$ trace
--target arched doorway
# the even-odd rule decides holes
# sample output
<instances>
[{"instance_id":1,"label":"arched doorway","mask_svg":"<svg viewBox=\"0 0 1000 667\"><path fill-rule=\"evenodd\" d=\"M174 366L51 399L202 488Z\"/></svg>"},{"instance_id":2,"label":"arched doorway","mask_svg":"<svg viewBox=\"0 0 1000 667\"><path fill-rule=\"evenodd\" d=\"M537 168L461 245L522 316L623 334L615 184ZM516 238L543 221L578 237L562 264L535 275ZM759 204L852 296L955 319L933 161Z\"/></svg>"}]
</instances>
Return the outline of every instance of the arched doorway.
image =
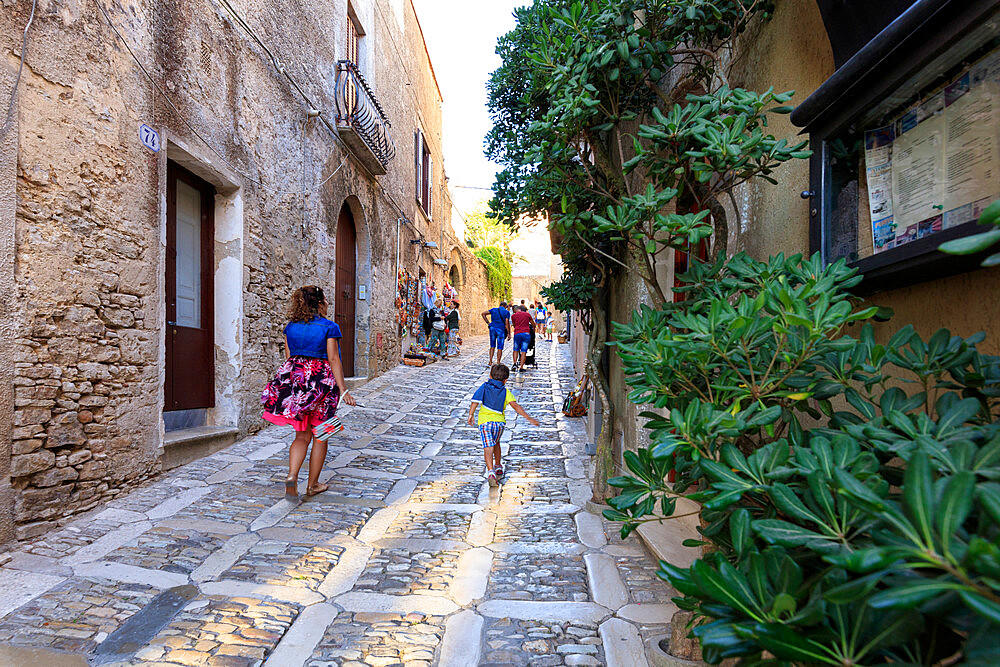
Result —
<instances>
[{"instance_id":1,"label":"arched doorway","mask_svg":"<svg viewBox=\"0 0 1000 667\"><path fill-rule=\"evenodd\" d=\"M457 291L461 286L461 277L457 265L452 265L449 274L449 282Z\"/></svg>"},{"instance_id":2,"label":"arched doorway","mask_svg":"<svg viewBox=\"0 0 1000 667\"><path fill-rule=\"evenodd\" d=\"M347 202L342 207L338 219L336 237L336 281L334 307L334 321L339 325L342 335L340 350L345 378L355 376L355 323L356 271L356 230L353 215Z\"/></svg>"}]
</instances>

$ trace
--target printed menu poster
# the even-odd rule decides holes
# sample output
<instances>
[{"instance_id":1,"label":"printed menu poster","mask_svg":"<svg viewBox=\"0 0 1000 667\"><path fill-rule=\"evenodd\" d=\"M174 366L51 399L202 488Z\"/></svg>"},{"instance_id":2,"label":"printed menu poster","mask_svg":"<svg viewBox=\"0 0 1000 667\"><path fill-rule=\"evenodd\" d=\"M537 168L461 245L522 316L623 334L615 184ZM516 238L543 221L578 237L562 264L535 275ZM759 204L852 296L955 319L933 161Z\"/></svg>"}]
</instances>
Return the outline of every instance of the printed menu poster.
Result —
<instances>
[{"instance_id":1,"label":"printed menu poster","mask_svg":"<svg viewBox=\"0 0 1000 667\"><path fill-rule=\"evenodd\" d=\"M945 224L949 227L972 220L972 202L997 196L1000 179L1000 148L997 144L1000 115L998 104L1000 97L1000 85L991 80L985 80L967 90L949 105L945 113L945 186L944 196Z\"/></svg>"},{"instance_id":2,"label":"printed menu poster","mask_svg":"<svg viewBox=\"0 0 1000 667\"><path fill-rule=\"evenodd\" d=\"M891 167L893 208L896 226L901 230L941 213L944 197L944 157L943 144L945 124L943 115L929 117L905 133L893 142Z\"/></svg>"}]
</instances>

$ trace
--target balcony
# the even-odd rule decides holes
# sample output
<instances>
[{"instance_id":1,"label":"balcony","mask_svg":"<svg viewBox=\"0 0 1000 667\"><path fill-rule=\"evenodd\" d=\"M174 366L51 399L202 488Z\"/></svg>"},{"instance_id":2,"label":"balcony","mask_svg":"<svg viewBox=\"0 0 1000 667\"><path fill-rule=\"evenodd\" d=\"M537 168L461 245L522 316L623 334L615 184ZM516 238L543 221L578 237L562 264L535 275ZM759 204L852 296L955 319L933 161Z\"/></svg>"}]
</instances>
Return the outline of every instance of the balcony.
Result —
<instances>
[{"instance_id":1,"label":"balcony","mask_svg":"<svg viewBox=\"0 0 1000 667\"><path fill-rule=\"evenodd\" d=\"M337 63L336 89L335 93L336 121L339 133L351 150L373 175L382 175L386 173L388 164L395 156L395 145L389 133L390 123L367 83L354 63L348 60L342 60Z\"/></svg>"}]
</instances>

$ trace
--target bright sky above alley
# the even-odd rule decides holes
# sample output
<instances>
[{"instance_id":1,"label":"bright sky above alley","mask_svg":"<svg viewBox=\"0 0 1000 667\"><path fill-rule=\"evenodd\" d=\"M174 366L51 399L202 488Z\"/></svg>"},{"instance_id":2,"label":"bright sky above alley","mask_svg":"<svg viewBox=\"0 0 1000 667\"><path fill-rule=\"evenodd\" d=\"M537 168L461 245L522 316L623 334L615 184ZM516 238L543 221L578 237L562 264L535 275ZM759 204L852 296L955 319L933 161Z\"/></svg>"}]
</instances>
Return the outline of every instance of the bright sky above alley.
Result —
<instances>
[{"instance_id":1,"label":"bright sky above alley","mask_svg":"<svg viewBox=\"0 0 1000 667\"><path fill-rule=\"evenodd\" d=\"M497 38L514 28L513 9L529 3L523 0L413 0L425 36L435 72L444 98L444 140L445 166L452 185L490 188L498 167L483 156L483 138L491 126L486 104L486 83L491 72L502 64L495 52Z\"/></svg>"}]
</instances>

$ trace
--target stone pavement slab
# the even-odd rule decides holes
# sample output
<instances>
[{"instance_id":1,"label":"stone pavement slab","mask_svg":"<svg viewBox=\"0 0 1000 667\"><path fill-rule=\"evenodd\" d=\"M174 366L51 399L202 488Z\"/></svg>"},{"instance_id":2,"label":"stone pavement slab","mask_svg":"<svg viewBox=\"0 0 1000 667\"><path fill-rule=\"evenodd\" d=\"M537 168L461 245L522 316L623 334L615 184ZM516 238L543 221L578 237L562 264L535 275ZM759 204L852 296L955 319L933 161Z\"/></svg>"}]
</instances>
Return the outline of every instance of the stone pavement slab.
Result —
<instances>
[{"instance_id":1,"label":"stone pavement slab","mask_svg":"<svg viewBox=\"0 0 1000 667\"><path fill-rule=\"evenodd\" d=\"M656 576L657 565L635 537L621 541L616 527L584 509L591 495L581 420L570 420L557 411L564 391L575 383L567 346L539 344L538 368L511 378L508 386L542 423L537 429L511 418L503 439L506 475L499 489L486 484L478 430L464 424L470 395L487 376L485 341L472 339L457 358L418 369L402 366L355 390L363 407L341 409L346 431L332 438L320 478L330 485L328 493L291 502L283 497L290 431L272 426L216 454L169 471L48 535L15 546L0 571L0 664L8 656L56 656L43 664L115 664L285 666L645 665L641 637L670 621L674 591Z\"/></svg>"}]
</instances>

